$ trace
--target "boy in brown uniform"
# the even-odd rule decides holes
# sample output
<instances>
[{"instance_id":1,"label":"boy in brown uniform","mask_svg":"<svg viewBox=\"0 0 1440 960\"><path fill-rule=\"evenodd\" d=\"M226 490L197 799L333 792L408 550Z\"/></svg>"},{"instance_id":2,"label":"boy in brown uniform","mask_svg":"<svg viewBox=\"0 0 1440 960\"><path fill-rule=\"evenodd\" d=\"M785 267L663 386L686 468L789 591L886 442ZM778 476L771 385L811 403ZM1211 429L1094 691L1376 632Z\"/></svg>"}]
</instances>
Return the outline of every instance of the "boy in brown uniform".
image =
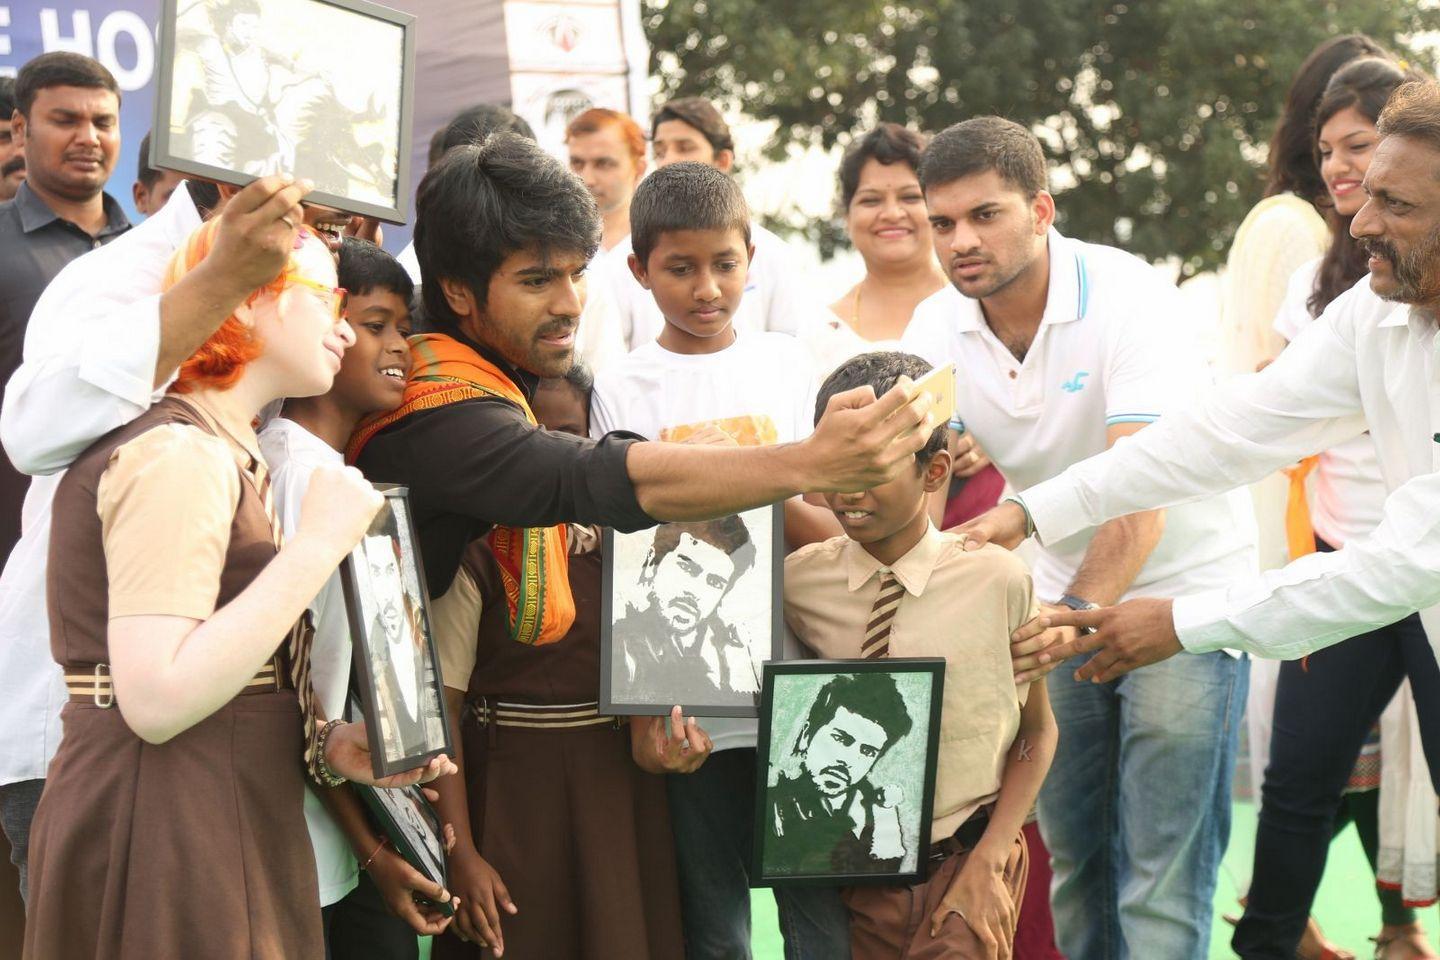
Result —
<instances>
[{"instance_id":1,"label":"boy in brown uniform","mask_svg":"<svg viewBox=\"0 0 1440 960\"><path fill-rule=\"evenodd\" d=\"M1024 564L1007 551L988 547L966 552L962 537L935 531L925 510L927 495L948 481L951 465L939 428L910 471L865 493L825 495L846 535L799 549L785 563L785 618L798 637L821 656L829 658L943 656L947 662L928 880L914 886L864 886L845 890L854 959L1009 958L1029 861L1021 831L1050 763L1058 736L1044 685L1016 689L1010 668L1009 635L1036 612L1032 583ZM836 370L819 389L819 409L834 393L867 384L881 392L903 375L917 380L930 369L924 361L904 353L885 352L859 355Z\"/></svg>"},{"instance_id":2,"label":"boy in brown uniform","mask_svg":"<svg viewBox=\"0 0 1440 960\"><path fill-rule=\"evenodd\" d=\"M680 730L674 717L621 718L598 715L602 574L598 529L572 524L567 528L569 584L577 606L574 624L562 640L534 646L512 640L500 571L488 545L481 539L468 548L452 588L432 605L438 652L462 775L436 781L442 818L456 825L457 845L450 862L470 859L495 885L497 910L489 932L516 958L671 960L683 954L675 861L663 772L691 770L708 756L708 737L692 720L675 738L668 735L667 720ZM535 416L547 429L584 436L588 428L590 375L578 366L567 377L541 380L532 399ZM457 927L433 943L434 960L469 960L492 955Z\"/></svg>"}]
</instances>

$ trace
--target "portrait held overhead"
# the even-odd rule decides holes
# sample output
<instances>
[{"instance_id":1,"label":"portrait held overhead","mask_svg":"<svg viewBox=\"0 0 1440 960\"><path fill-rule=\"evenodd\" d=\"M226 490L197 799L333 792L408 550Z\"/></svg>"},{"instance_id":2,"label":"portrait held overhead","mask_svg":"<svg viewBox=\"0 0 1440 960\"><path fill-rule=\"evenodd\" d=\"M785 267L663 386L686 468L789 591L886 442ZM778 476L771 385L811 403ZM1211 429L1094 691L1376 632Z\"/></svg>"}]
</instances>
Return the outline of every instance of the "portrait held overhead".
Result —
<instances>
[{"instance_id":1,"label":"portrait held overhead","mask_svg":"<svg viewBox=\"0 0 1440 960\"><path fill-rule=\"evenodd\" d=\"M312 202L397 223L407 221L409 200L410 127L415 64L414 17L364 0L162 0L156 115L150 166L241 185L257 177L278 174L308 177L314 184ZM344 38L345 57L333 57L310 41L318 37Z\"/></svg>"},{"instance_id":2,"label":"portrait held overhead","mask_svg":"<svg viewBox=\"0 0 1440 960\"><path fill-rule=\"evenodd\" d=\"M606 615L600 641L605 672L601 701L606 713L668 714L674 704L705 716L757 716L763 663L781 656L780 581L782 510L762 508L712 520L665 524L634 534L605 533L604 550Z\"/></svg>"}]
</instances>

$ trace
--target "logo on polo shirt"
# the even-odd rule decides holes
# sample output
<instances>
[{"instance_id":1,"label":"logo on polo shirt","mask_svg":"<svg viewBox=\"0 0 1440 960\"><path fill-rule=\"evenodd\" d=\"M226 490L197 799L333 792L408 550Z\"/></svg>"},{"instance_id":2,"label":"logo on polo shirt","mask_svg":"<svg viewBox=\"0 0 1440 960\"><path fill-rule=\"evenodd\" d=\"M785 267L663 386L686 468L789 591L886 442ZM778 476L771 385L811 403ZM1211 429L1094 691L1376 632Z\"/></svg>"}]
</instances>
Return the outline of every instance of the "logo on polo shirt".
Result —
<instances>
[{"instance_id":1,"label":"logo on polo shirt","mask_svg":"<svg viewBox=\"0 0 1440 960\"><path fill-rule=\"evenodd\" d=\"M1068 393L1076 393L1084 389L1084 385L1083 379L1089 376L1089 371L1078 371L1073 378L1061 384L1062 389Z\"/></svg>"}]
</instances>

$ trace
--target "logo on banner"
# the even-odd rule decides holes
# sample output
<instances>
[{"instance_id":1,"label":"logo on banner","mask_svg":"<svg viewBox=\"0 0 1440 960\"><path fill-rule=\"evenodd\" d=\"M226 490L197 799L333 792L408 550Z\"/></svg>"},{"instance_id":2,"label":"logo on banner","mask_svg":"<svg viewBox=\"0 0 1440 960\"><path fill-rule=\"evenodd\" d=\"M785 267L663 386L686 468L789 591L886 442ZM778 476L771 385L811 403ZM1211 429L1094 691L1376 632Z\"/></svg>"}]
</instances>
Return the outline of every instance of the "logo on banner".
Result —
<instances>
[{"instance_id":1,"label":"logo on banner","mask_svg":"<svg viewBox=\"0 0 1440 960\"><path fill-rule=\"evenodd\" d=\"M556 46L566 53L572 52L580 43L583 31L578 20L568 14L561 14L550 19L543 24L541 28L542 33Z\"/></svg>"}]
</instances>

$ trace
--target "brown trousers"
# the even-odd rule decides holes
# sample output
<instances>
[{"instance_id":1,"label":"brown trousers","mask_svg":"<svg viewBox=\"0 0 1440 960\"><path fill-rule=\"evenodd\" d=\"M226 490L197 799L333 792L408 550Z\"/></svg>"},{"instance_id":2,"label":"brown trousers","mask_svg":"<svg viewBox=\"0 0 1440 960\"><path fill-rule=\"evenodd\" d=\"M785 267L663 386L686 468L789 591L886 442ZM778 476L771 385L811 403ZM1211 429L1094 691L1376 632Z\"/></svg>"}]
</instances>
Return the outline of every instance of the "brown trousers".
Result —
<instances>
[{"instance_id":1,"label":"brown trousers","mask_svg":"<svg viewBox=\"0 0 1440 960\"><path fill-rule=\"evenodd\" d=\"M977 936L958 915L949 914L936 937L930 935L930 918L969 855L969 851L949 856L926 882L912 886L856 886L842 890L842 898L850 914L852 958L858 960L987 960L985 949ZM1017 834L1003 877L1011 899L1018 907L1022 900L1028 874L1028 850L1023 834ZM1010 958L1015 930L1007 930L998 956Z\"/></svg>"}]
</instances>

